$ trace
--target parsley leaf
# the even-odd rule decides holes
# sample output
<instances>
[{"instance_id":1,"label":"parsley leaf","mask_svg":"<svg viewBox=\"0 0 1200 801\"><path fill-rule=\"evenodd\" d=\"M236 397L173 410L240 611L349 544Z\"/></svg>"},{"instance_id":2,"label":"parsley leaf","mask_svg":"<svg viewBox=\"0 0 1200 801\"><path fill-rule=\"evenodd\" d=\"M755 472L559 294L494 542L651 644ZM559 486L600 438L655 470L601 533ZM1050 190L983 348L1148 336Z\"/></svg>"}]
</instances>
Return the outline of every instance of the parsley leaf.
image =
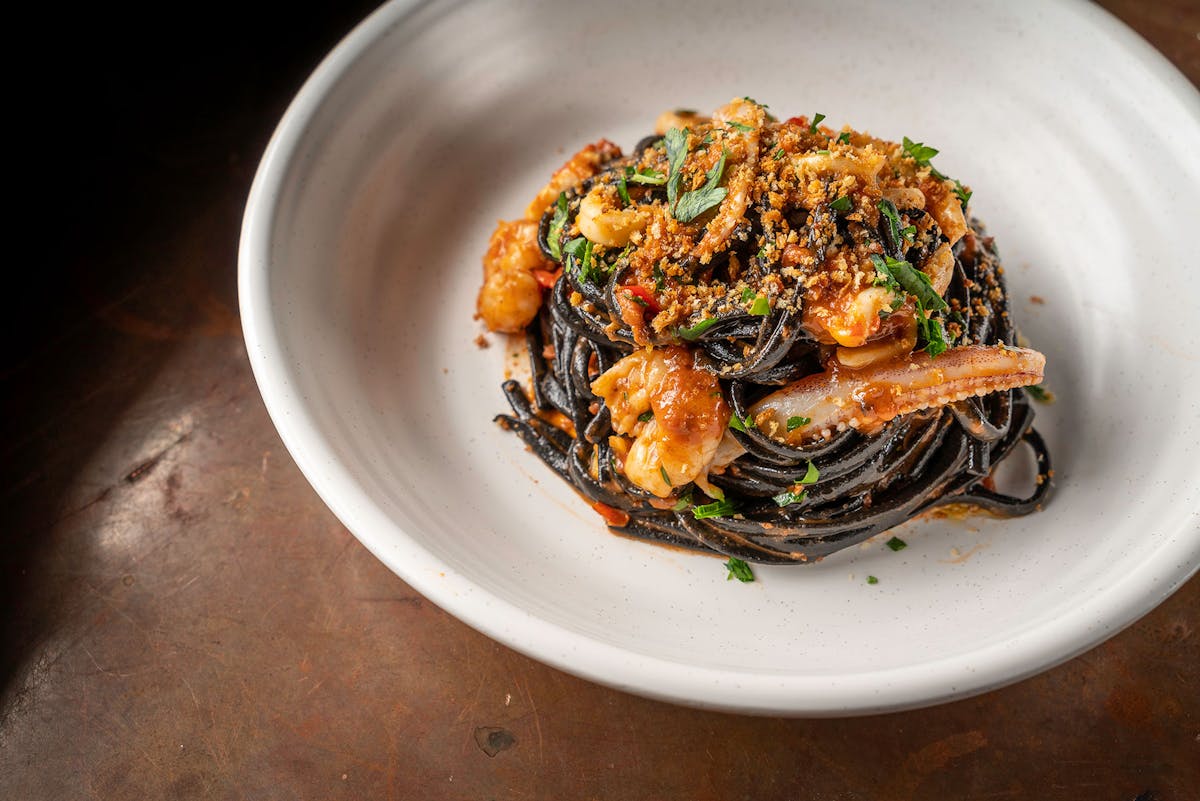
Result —
<instances>
[{"instance_id":1,"label":"parsley leaf","mask_svg":"<svg viewBox=\"0 0 1200 801\"><path fill-rule=\"evenodd\" d=\"M628 193L626 178L622 176L618 179L617 188L618 193L624 208L632 204L631 198Z\"/></svg>"},{"instance_id":2,"label":"parsley leaf","mask_svg":"<svg viewBox=\"0 0 1200 801\"><path fill-rule=\"evenodd\" d=\"M562 254L561 234L568 215L568 206L565 191L558 196L555 211L547 230L547 244L552 256L556 260L561 260Z\"/></svg>"},{"instance_id":3,"label":"parsley leaf","mask_svg":"<svg viewBox=\"0 0 1200 801\"><path fill-rule=\"evenodd\" d=\"M681 338L688 341L692 341L700 337L706 330L714 325L719 321L715 318L708 318L701 321L695 325L688 328L683 328L677 329L677 335Z\"/></svg>"},{"instance_id":4,"label":"parsley leaf","mask_svg":"<svg viewBox=\"0 0 1200 801\"><path fill-rule=\"evenodd\" d=\"M726 121L726 125L734 128L739 131L744 133L754 131L755 127L732 121Z\"/></svg>"},{"instance_id":5,"label":"parsley leaf","mask_svg":"<svg viewBox=\"0 0 1200 801\"><path fill-rule=\"evenodd\" d=\"M753 573L749 565L744 561L735 557L731 557L724 565L727 569L726 581L734 578L743 583L750 583L755 580Z\"/></svg>"},{"instance_id":6,"label":"parsley leaf","mask_svg":"<svg viewBox=\"0 0 1200 801\"><path fill-rule=\"evenodd\" d=\"M946 176L933 167L930 160L940 152L936 149L922 144L914 142L905 136L902 140L903 152L915 160L919 166L929 167L931 171L932 176L940 180L946 180Z\"/></svg>"},{"instance_id":7,"label":"parsley leaf","mask_svg":"<svg viewBox=\"0 0 1200 801\"><path fill-rule=\"evenodd\" d=\"M897 208L890 200L884 199L877 204L877 208L881 213L886 230L890 243L898 248L901 243L901 220Z\"/></svg>"},{"instance_id":8,"label":"parsley leaf","mask_svg":"<svg viewBox=\"0 0 1200 801\"><path fill-rule=\"evenodd\" d=\"M744 418L739 418L736 414L731 416L728 426L733 429L744 433L749 429L755 427L756 423L753 417L748 415Z\"/></svg>"},{"instance_id":9,"label":"parsley leaf","mask_svg":"<svg viewBox=\"0 0 1200 801\"><path fill-rule=\"evenodd\" d=\"M713 503L702 505L692 507L693 516L697 519L703 519L722 516L727 516L733 514L736 510L736 506L730 501L726 500L722 500Z\"/></svg>"},{"instance_id":10,"label":"parsley leaf","mask_svg":"<svg viewBox=\"0 0 1200 801\"><path fill-rule=\"evenodd\" d=\"M817 467L809 460L805 475L796 482L802 485L809 485L814 484L818 481L820 473Z\"/></svg>"},{"instance_id":11,"label":"parsley leaf","mask_svg":"<svg viewBox=\"0 0 1200 801\"><path fill-rule=\"evenodd\" d=\"M678 221L686 223L691 221L704 212L720 204L727 194L727 189L718 185L725 168L728 151L724 151L720 159L706 174L706 182L700 189L686 192L680 196L673 209L673 215Z\"/></svg>"},{"instance_id":12,"label":"parsley leaf","mask_svg":"<svg viewBox=\"0 0 1200 801\"><path fill-rule=\"evenodd\" d=\"M671 507L672 511L683 511L692 505L692 494L690 489Z\"/></svg>"},{"instance_id":13,"label":"parsley leaf","mask_svg":"<svg viewBox=\"0 0 1200 801\"><path fill-rule=\"evenodd\" d=\"M792 490L788 490L776 495L771 499L780 507L784 507L789 505L803 502L808 497L805 491L796 492Z\"/></svg>"},{"instance_id":14,"label":"parsley leaf","mask_svg":"<svg viewBox=\"0 0 1200 801\"><path fill-rule=\"evenodd\" d=\"M776 161L781 160L785 158L786 154L785 150L781 147L775 152L774 157Z\"/></svg>"},{"instance_id":15,"label":"parsley leaf","mask_svg":"<svg viewBox=\"0 0 1200 801\"><path fill-rule=\"evenodd\" d=\"M761 316L766 316L770 313L771 309L769 301L767 297L761 294L756 297L754 302L749 311L750 315Z\"/></svg>"},{"instance_id":16,"label":"parsley leaf","mask_svg":"<svg viewBox=\"0 0 1200 801\"><path fill-rule=\"evenodd\" d=\"M744 304L750 302L756 295L755 291L750 287L748 286L743 288L741 295L741 300Z\"/></svg>"},{"instance_id":17,"label":"parsley leaf","mask_svg":"<svg viewBox=\"0 0 1200 801\"><path fill-rule=\"evenodd\" d=\"M668 161L668 170L667 191L669 207L673 207L676 202L682 175L682 167L687 154L687 143L688 135L686 131L671 127L666 133L664 139Z\"/></svg>"},{"instance_id":18,"label":"parsley leaf","mask_svg":"<svg viewBox=\"0 0 1200 801\"><path fill-rule=\"evenodd\" d=\"M843 196L836 199L829 204L829 207L834 210L843 212L848 211L852 208L853 203L849 196Z\"/></svg>"},{"instance_id":19,"label":"parsley leaf","mask_svg":"<svg viewBox=\"0 0 1200 801\"><path fill-rule=\"evenodd\" d=\"M637 417L638 421L641 422L648 422L654 418L654 414L652 410L648 410Z\"/></svg>"},{"instance_id":20,"label":"parsley leaf","mask_svg":"<svg viewBox=\"0 0 1200 801\"><path fill-rule=\"evenodd\" d=\"M965 187L960 181L956 180L954 182L956 186L953 190L953 192L960 202L962 209L965 211L973 192Z\"/></svg>"},{"instance_id":21,"label":"parsley leaf","mask_svg":"<svg viewBox=\"0 0 1200 801\"><path fill-rule=\"evenodd\" d=\"M849 144L850 140L850 133L847 131L840 133L836 140L837 143L845 144Z\"/></svg>"},{"instance_id":22,"label":"parsley leaf","mask_svg":"<svg viewBox=\"0 0 1200 801\"><path fill-rule=\"evenodd\" d=\"M1026 391L1036 402L1048 404L1053 402L1054 398L1054 394L1047 390L1042 384L1025 386Z\"/></svg>"},{"instance_id":23,"label":"parsley leaf","mask_svg":"<svg viewBox=\"0 0 1200 801\"><path fill-rule=\"evenodd\" d=\"M665 275L660 265L656 264L653 269L653 276L655 283L656 291L663 291L665 280Z\"/></svg>"},{"instance_id":24,"label":"parsley leaf","mask_svg":"<svg viewBox=\"0 0 1200 801\"><path fill-rule=\"evenodd\" d=\"M821 113L816 113L809 127L809 132L813 134L818 133L818 126L827 116Z\"/></svg>"},{"instance_id":25,"label":"parsley leaf","mask_svg":"<svg viewBox=\"0 0 1200 801\"><path fill-rule=\"evenodd\" d=\"M894 536L886 542L887 547L897 552L907 547L907 543L897 537Z\"/></svg>"},{"instance_id":26,"label":"parsley leaf","mask_svg":"<svg viewBox=\"0 0 1200 801\"><path fill-rule=\"evenodd\" d=\"M660 473L665 483L669 486L674 486L670 479L665 467L660 465Z\"/></svg>"},{"instance_id":27,"label":"parsley leaf","mask_svg":"<svg viewBox=\"0 0 1200 801\"><path fill-rule=\"evenodd\" d=\"M629 181L636 183L648 185L662 185L667 182L667 176L662 173L649 168L645 168L636 170L631 166L625 167L625 178Z\"/></svg>"},{"instance_id":28,"label":"parsley leaf","mask_svg":"<svg viewBox=\"0 0 1200 801\"><path fill-rule=\"evenodd\" d=\"M867 584L874 585L879 583L879 579L873 575L869 575L866 580Z\"/></svg>"},{"instance_id":29,"label":"parsley leaf","mask_svg":"<svg viewBox=\"0 0 1200 801\"><path fill-rule=\"evenodd\" d=\"M923 308L932 311L947 310L948 304L933 288L929 278L926 274L916 269L906 261L885 257L878 254L871 254L871 260L878 274L893 278L907 293L914 296Z\"/></svg>"},{"instance_id":30,"label":"parsley leaf","mask_svg":"<svg viewBox=\"0 0 1200 801\"><path fill-rule=\"evenodd\" d=\"M794 416L788 418L786 422L786 428L789 432L811 423L811 418L800 416Z\"/></svg>"}]
</instances>

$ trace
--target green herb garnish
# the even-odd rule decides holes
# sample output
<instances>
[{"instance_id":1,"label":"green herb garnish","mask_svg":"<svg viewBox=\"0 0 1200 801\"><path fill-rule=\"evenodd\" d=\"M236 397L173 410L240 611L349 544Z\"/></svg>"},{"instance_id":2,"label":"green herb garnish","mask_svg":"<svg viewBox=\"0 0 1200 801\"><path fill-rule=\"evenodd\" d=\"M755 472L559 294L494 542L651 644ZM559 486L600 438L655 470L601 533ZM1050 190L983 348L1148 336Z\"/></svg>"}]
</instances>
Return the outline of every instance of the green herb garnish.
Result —
<instances>
[{"instance_id":1,"label":"green herb garnish","mask_svg":"<svg viewBox=\"0 0 1200 801\"><path fill-rule=\"evenodd\" d=\"M687 132L676 128L672 128L666 132L664 139L668 160L668 172L667 191L669 207L673 207L676 202L682 177L682 169L687 153Z\"/></svg>"},{"instance_id":2,"label":"green herb garnish","mask_svg":"<svg viewBox=\"0 0 1200 801\"><path fill-rule=\"evenodd\" d=\"M830 155L830 151L827 149L816 150L816 154L821 155Z\"/></svg>"},{"instance_id":3,"label":"green herb garnish","mask_svg":"<svg viewBox=\"0 0 1200 801\"><path fill-rule=\"evenodd\" d=\"M753 573L749 565L744 561L735 557L730 557L724 565L727 569L726 581L730 580L734 578L743 583L750 583L755 580Z\"/></svg>"},{"instance_id":4,"label":"green herb garnish","mask_svg":"<svg viewBox=\"0 0 1200 801\"><path fill-rule=\"evenodd\" d=\"M930 160L940 152L937 149L926 146L922 143L918 143L914 142L905 136L902 140L902 144L904 153L914 159L919 166L929 167L932 176L940 180L946 180L946 176L933 167Z\"/></svg>"},{"instance_id":5,"label":"green herb garnish","mask_svg":"<svg viewBox=\"0 0 1200 801\"><path fill-rule=\"evenodd\" d=\"M843 212L848 211L852 208L853 204L851 198L848 196L842 196L833 201L829 204L830 208L834 210Z\"/></svg>"},{"instance_id":6,"label":"green herb garnish","mask_svg":"<svg viewBox=\"0 0 1200 801\"><path fill-rule=\"evenodd\" d=\"M692 494L690 489L671 507L673 511L683 511L692 505Z\"/></svg>"},{"instance_id":7,"label":"green herb garnish","mask_svg":"<svg viewBox=\"0 0 1200 801\"><path fill-rule=\"evenodd\" d=\"M810 133L814 134L818 133L818 126L827 116L821 113L816 113L810 125L809 130Z\"/></svg>"},{"instance_id":8,"label":"green herb garnish","mask_svg":"<svg viewBox=\"0 0 1200 801\"><path fill-rule=\"evenodd\" d=\"M620 176L616 187L624 208L633 204L629 195L626 180L624 176Z\"/></svg>"},{"instance_id":9,"label":"green herb garnish","mask_svg":"<svg viewBox=\"0 0 1200 801\"><path fill-rule=\"evenodd\" d=\"M652 271L656 289L658 291L663 291L665 280L665 275L660 265L656 264Z\"/></svg>"},{"instance_id":10,"label":"green herb garnish","mask_svg":"<svg viewBox=\"0 0 1200 801\"><path fill-rule=\"evenodd\" d=\"M918 328L927 343L925 348L931 357L936 357L949 348L941 321L929 317L928 312L948 309L948 305L933 288L928 276L912 267L908 262L874 254L870 257L878 275L874 284L887 286L896 294L910 294L916 299ZM893 312L898 304L893 304Z\"/></svg>"},{"instance_id":11,"label":"green herb garnish","mask_svg":"<svg viewBox=\"0 0 1200 801\"><path fill-rule=\"evenodd\" d=\"M667 176L662 173L649 168L644 168L635 170L632 166L625 167L625 178L632 182L641 184L652 185L662 185L667 182Z\"/></svg>"},{"instance_id":12,"label":"green herb garnish","mask_svg":"<svg viewBox=\"0 0 1200 801\"><path fill-rule=\"evenodd\" d=\"M897 552L907 547L907 543L897 537L894 536L886 542L886 545L893 551Z\"/></svg>"},{"instance_id":13,"label":"green herb garnish","mask_svg":"<svg viewBox=\"0 0 1200 801\"><path fill-rule=\"evenodd\" d=\"M706 182L699 190L685 192L677 201L672 211L673 215L678 221L686 223L691 221L706 211L720 204L726 196L728 189L718 186L725 168L728 151L724 151L720 159L706 174Z\"/></svg>"},{"instance_id":14,"label":"green herb garnish","mask_svg":"<svg viewBox=\"0 0 1200 801\"><path fill-rule=\"evenodd\" d=\"M556 260L561 260L562 254L561 234L568 215L568 205L566 196L564 191L558 197L555 211L547 231L547 244L552 256Z\"/></svg>"},{"instance_id":15,"label":"green herb garnish","mask_svg":"<svg viewBox=\"0 0 1200 801\"><path fill-rule=\"evenodd\" d=\"M755 299L749 311L750 315L761 316L767 316L771 310L770 304L768 298L764 295L759 294Z\"/></svg>"},{"instance_id":16,"label":"green herb garnish","mask_svg":"<svg viewBox=\"0 0 1200 801\"><path fill-rule=\"evenodd\" d=\"M730 126L743 133L755 130L753 126L746 125L735 121L727 121L726 125Z\"/></svg>"},{"instance_id":17,"label":"green herb garnish","mask_svg":"<svg viewBox=\"0 0 1200 801\"><path fill-rule=\"evenodd\" d=\"M805 491L797 491L789 490L773 496L773 501L780 507L784 507L789 505L803 502L808 497Z\"/></svg>"},{"instance_id":18,"label":"green herb garnish","mask_svg":"<svg viewBox=\"0 0 1200 801\"><path fill-rule=\"evenodd\" d=\"M877 208L880 212L891 238L892 242L899 244L901 240L901 227L902 223L896 206L889 200L883 199L877 204Z\"/></svg>"},{"instance_id":19,"label":"green herb garnish","mask_svg":"<svg viewBox=\"0 0 1200 801\"><path fill-rule=\"evenodd\" d=\"M966 188L961 182L956 179L954 182L956 186L952 191L959 200L962 208L965 211L972 195L972 191Z\"/></svg>"},{"instance_id":20,"label":"green herb garnish","mask_svg":"<svg viewBox=\"0 0 1200 801\"><path fill-rule=\"evenodd\" d=\"M648 410L637 417L638 421L641 422L648 422L654 418L654 414L652 410Z\"/></svg>"},{"instance_id":21,"label":"green herb garnish","mask_svg":"<svg viewBox=\"0 0 1200 801\"><path fill-rule=\"evenodd\" d=\"M786 151L781 147L775 152L774 156L775 160L783 160L786 156Z\"/></svg>"},{"instance_id":22,"label":"green herb garnish","mask_svg":"<svg viewBox=\"0 0 1200 801\"><path fill-rule=\"evenodd\" d=\"M746 304L756 297L756 291L747 286L742 289L741 296L741 301Z\"/></svg>"},{"instance_id":23,"label":"green herb garnish","mask_svg":"<svg viewBox=\"0 0 1200 801\"><path fill-rule=\"evenodd\" d=\"M1026 391L1036 402L1047 404L1052 403L1054 399L1054 395L1042 385L1038 384L1024 387Z\"/></svg>"},{"instance_id":24,"label":"green herb garnish","mask_svg":"<svg viewBox=\"0 0 1200 801\"><path fill-rule=\"evenodd\" d=\"M731 416L729 423L729 428L745 433L748 429L756 427L756 423L753 417L749 415L743 418L739 418L736 414Z\"/></svg>"},{"instance_id":25,"label":"green herb garnish","mask_svg":"<svg viewBox=\"0 0 1200 801\"><path fill-rule=\"evenodd\" d=\"M837 143L845 144L849 144L850 140L850 133L847 131L840 133L836 140Z\"/></svg>"},{"instance_id":26,"label":"green herb garnish","mask_svg":"<svg viewBox=\"0 0 1200 801\"><path fill-rule=\"evenodd\" d=\"M692 327L677 329L677 335L682 339L689 341L693 341L701 336L707 330L719 321L715 318L708 318L701 321Z\"/></svg>"},{"instance_id":27,"label":"green herb garnish","mask_svg":"<svg viewBox=\"0 0 1200 801\"><path fill-rule=\"evenodd\" d=\"M866 580L868 584L873 585L879 583L879 579L873 575L869 575Z\"/></svg>"},{"instance_id":28,"label":"green herb garnish","mask_svg":"<svg viewBox=\"0 0 1200 801\"><path fill-rule=\"evenodd\" d=\"M819 471L813 462L809 461L807 467L805 475L796 482L803 485L808 485L815 484L819 478Z\"/></svg>"},{"instance_id":29,"label":"green herb garnish","mask_svg":"<svg viewBox=\"0 0 1200 801\"><path fill-rule=\"evenodd\" d=\"M736 506L730 501L726 500L722 500L713 503L702 505L692 507L693 516L697 519L701 519L732 515L736 510Z\"/></svg>"},{"instance_id":30,"label":"green herb garnish","mask_svg":"<svg viewBox=\"0 0 1200 801\"><path fill-rule=\"evenodd\" d=\"M665 467L660 465L660 473L665 483L669 486L674 486L670 479Z\"/></svg>"},{"instance_id":31,"label":"green herb garnish","mask_svg":"<svg viewBox=\"0 0 1200 801\"><path fill-rule=\"evenodd\" d=\"M800 416L792 416L787 419L786 424L786 428L789 432L811 423L811 418Z\"/></svg>"}]
</instances>

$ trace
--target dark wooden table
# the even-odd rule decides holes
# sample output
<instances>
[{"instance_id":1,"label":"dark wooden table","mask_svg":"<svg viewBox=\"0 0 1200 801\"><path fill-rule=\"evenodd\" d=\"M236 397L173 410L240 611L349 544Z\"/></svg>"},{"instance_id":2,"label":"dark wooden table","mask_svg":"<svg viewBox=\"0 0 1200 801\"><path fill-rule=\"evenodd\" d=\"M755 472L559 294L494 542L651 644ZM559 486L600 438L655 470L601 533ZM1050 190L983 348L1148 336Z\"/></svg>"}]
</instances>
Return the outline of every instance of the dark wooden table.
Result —
<instances>
[{"instance_id":1,"label":"dark wooden table","mask_svg":"<svg viewBox=\"0 0 1200 801\"><path fill-rule=\"evenodd\" d=\"M10 291L3 370L3 555L0 559L0 799L667 799L1200 799L1200 580L1195 579L1130 629L1065 665L1001 691L927 710L858 719L808 720L757 718L691 710L637 698L565 675L496 644L437 609L380 565L326 510L291 462L265 413L247 365L235 300L235 253L242 206L260 153L285 104L316 61L368 8L360 2L317 13L219 4L144 36L128 10L91 12L61 49L73 53L74 80L60 86L14 160L55 176L57 184L28 194L28 204L52 225L10 226L11 238L36 241L39 257L9 267L28 276ZM1109 0L1105 4L1153 42L1195 82L1200 82L1200 3Z\"/></svg>"}]
</instances>

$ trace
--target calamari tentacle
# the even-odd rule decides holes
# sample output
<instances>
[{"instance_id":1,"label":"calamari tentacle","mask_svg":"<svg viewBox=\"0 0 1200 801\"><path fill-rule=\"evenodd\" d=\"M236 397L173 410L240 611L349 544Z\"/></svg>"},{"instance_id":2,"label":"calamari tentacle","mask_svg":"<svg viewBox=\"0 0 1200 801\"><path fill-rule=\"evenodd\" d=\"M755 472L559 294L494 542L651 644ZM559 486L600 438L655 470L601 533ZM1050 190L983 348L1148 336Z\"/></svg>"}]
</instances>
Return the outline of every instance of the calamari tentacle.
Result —
<instances>
[{"instance_id":1,"label":"calamari tentacle","mask_svg":"<svg viewBox=\"0 0 1200 801\"><path fill-rule=\"evenodd\" d=\"M838 369L806 377L758 401L750 410L761 431L794 445L852 427L870 433L897 416L961 401L967 398L1041 382L1046 358L1037 351L1016 347L971 345L953 348L934 359L923 352L861 370ZM809 421L796 426L796 418ZM786 430L791 419L792 431Z\"/></svg>"}]
</instances>

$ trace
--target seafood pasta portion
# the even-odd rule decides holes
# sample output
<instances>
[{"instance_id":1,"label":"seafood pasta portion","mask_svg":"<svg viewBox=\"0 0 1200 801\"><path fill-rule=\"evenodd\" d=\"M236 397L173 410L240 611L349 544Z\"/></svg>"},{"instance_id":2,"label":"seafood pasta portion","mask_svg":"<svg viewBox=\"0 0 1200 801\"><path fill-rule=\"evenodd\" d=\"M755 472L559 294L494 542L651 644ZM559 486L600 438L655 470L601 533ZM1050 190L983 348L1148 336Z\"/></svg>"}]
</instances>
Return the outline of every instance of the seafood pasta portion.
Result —
<instances>
[{"instance_id":1,"label":"seafood pasta portion","mask_svg":"<svg viewBox=\"0 0 1200 801\"><path fill-rule=\"evenodd\" d=\"M531 393L514 380L503 384L513 413L496 418L588 499L612 528L636 536L767 563L809 563L941 505L963 504L1011 517L1039 509L1052 488L1050 462L1024 389L1041 382L1045 358L1016 344L995 243L967 213L970 190L931 166L936 150L906 139L900 144L822 125L823 115L777 121L756 101L742 97L706 117L690 111L667 112L628 156L606 139L586 146L553 175L519 220L499 222L486 253L477 313L492 331L524 332L533 371ZM995 490L992 469L1022 442L1031 447L1039 471L1031 496L1020 499Z\"/></svg>"}]
</instances>

